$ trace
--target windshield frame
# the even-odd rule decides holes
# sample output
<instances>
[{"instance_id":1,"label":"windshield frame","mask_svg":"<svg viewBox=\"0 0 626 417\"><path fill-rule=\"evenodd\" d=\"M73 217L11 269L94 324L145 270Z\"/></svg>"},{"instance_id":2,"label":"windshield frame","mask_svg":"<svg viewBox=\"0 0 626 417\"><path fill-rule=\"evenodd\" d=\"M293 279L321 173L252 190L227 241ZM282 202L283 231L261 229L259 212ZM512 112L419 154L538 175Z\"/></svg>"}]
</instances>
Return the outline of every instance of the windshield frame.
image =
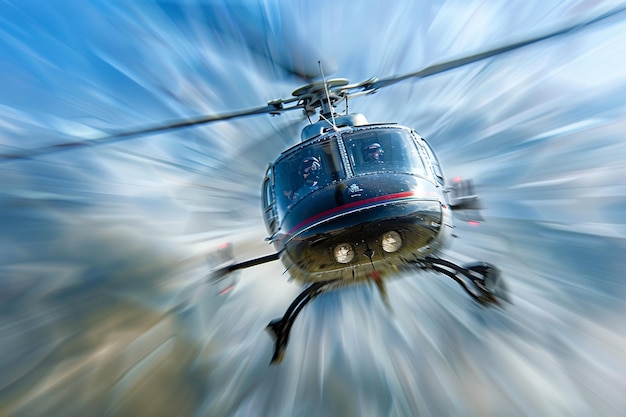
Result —
<instances>
[{"instance_id":1,"label":"windshield frame","mask_svg":"<svg viewBox=\"0 0 626 417\"><path fill-rule=\"evenodd\" d=\"M283 152L272 165L274 200L280 218L284 218L287 213L307 195L313 191L351 178L382 173L400 174L416 176L435 182L427 163L431 160L418 142L419 137L411 129L398 125L389 125L385 124L343 128L336 132L330 132L315 139L298 144ZM381 165L374 168L365 169L362 167L363 159L357 152L361 152L364 145L368 144L367 140L377 140L385 150L386 166ZM312 157L316 157L320 165L319 181L313 186L306 188L300 171L303 160Z\"/></svg>"}]
</instances>

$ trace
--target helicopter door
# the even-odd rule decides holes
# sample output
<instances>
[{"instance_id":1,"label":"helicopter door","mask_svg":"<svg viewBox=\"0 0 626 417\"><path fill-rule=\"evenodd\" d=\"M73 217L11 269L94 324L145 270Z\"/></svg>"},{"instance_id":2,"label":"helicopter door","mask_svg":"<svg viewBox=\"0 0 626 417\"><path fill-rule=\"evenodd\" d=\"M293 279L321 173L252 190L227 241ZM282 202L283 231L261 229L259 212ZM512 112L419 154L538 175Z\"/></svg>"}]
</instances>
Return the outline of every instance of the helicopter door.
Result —
<instances>
[{"instance_id":1,"label":"helicopter door","mask_svg":"<svg viewBox=\"0 0 626 417\"><path fill-rule=\"evenodd\" d=\"M277 226L277 214L275 201L269 176L266 177L263 183L263 213L266 226L267 230L272 234L276 232Z\"/></svg>"}]
</instances>

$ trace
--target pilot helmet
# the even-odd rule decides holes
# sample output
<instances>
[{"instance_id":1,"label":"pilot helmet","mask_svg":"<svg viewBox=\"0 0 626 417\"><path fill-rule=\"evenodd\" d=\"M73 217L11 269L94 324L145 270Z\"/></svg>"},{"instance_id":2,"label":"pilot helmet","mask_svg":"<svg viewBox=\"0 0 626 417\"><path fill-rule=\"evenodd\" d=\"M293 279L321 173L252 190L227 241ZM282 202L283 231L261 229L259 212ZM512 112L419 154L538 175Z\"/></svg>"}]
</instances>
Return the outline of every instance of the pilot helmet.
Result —
<instances>
[{"instance_id":1,"label":"pilot helmet","mask_svg":"<svg viewBox=\"0 0 626 417\"><path fill-rule=\"evenodd\" d=\"M300 165L299 172L301 174L303 174L308 167L311 171L318 170L322 167L319 161L316 157L307 157L302 160L302 161Z\"/></svg>"},{"instance_id":2,"label":"pilot helmet","mask_svg":"<svg viewBox=\"0 0 626 417\"><path fill-rule=\"evenodd\" d=\"M373 143L365 147L364 152L366 155L371 157L375 152L379 151L380 156L384 155L384 151L379 143Z\"/></svg>"},{"instance_id":3,"label":"pilot helmet","mask_svg":"<svg viewBox=\"0 0 626 417\"><path fill-rule=\"evenodd\" d=\"M300 165L299 174L304 176L306 174L305 181L315 181L320 177L318 172L321 168L321 165L319 159L315 157L307 157L302 160Z\"/></svg>"}]
</instances>

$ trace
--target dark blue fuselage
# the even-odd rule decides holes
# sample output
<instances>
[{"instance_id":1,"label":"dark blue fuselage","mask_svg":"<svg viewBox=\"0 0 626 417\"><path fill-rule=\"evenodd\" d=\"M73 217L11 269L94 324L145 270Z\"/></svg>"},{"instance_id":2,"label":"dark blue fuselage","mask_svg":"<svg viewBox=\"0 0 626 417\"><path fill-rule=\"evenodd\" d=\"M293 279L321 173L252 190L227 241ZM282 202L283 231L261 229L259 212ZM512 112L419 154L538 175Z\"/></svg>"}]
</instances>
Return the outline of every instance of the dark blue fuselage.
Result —
<instances>
[{"instance_id":1,"label":"dark blue fuselage","mask_svg":"<svg viewBox=\"0 0 626 417\"><path fill-rule=\"evenodd\" d=\"M442 185L437 182L426 152L421 149L417 138L396 126L392 127L378 127L362 130L351 129L349 134L329 136L286 152L269 169L265 184L265 195L269 202L275 201L275 205L268 204L265 209L266 221L273 242L291 276L305 282L339 279L352 282L385 275L396 270L403 261L430 254L440 249L448 239L452 225ZM298 177L291 175L300 157L314 155L325 170L326 176L320 176L318 185L295 201L290 199L288 188L298 186ZM387 160L375 166L358 165L361 161L358 151L373 140L382 142L386 149Z\"/></svg>"}]
</instances>

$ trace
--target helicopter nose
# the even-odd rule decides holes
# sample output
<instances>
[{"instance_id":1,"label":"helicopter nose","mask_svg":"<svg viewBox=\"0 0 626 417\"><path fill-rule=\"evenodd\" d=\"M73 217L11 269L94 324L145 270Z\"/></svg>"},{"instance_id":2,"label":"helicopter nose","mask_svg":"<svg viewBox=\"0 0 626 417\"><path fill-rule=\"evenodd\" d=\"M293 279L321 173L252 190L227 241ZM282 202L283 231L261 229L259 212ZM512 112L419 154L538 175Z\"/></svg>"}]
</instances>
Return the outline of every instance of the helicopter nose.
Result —
<instances>
[{"instance_id":1,"label":"helicopter nose","mask_svg":"<svg viewBox=\"0 0 626 417\"><path fill-rule=\"evenodd\" d=\"M349 228L344 230L342 234L345 238L349 236L356 240L351 243L342 245L351 249L343 251L351 257L343 257L341 263L359 262L363 260L362 256L369 261L383 261L417 254L430 253L445 244L446 238L446 233L440 233L444 222L444 208L438 201L430 200L411 199L406 201L397 202L367 211L368 218L367 227L364 232L362 227ZM376 212L380 212L380 217L373 222ZM353 252L361 256L350 256Z\"/></svg>"}]
</instances>

